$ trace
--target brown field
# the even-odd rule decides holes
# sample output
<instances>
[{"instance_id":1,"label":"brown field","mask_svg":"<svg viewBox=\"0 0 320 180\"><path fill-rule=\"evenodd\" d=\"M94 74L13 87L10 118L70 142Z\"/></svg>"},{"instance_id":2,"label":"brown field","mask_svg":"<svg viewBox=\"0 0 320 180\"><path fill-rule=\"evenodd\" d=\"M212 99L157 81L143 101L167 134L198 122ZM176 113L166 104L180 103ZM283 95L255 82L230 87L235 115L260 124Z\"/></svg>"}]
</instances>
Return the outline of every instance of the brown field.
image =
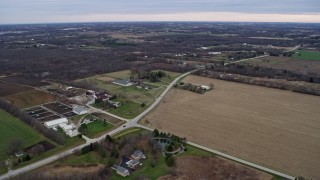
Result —
<instances>
[{"instance_id":1,"label":"brown field","mask_svg":"<svg viewBox=\"0 0 320 180\"><path fill-rule=\"evenodd\" d=\"M111 82L115 79L110 77L104 76L99 76L101 77L98 77L96 78L102 81Z\"/></svg>"},{"instance_id":2,"label":"brown field","mask_svg":"<svg viewBox=\"0 0 320 180\"><path fill-rule=\"evenodd\" d=\"M283 69L287 70L301 73L305 73L306 70L305 65L307 68L307 72L319 74L320 70L320 61L314 61L300 60L287 57L274 57L271 56L267 57L256 59L251 60L243 62L244 63L248 63L261 66L264 67L268 67L276 69Z\"/></svg>"},{"instance_id":3,"label":"brown field","mask_svg":"<svg viewBox=\"0 0 320 180\"><path fill-rule=\"evenodd\" d=\"M7 100L11 101L17 107L22 109L25 108L33 106L38 105L56 100L56 97L52 95L42 91L36 90L30 90L28 91L19 93L3 97Z\"/></svg>"},{"instance_id":4,"label":"brown field","mask_svg":"<svg viewBox=\"0 0 320 180\"><path fill-rule=\"evenodd\" d=\"M0 97L5 96L6 96L17 93L26 91L31 90L32 90L32 88L24 86L22 86L18 85L5 82L0 81Z\"/></svg>"},{"instance_id":5,"label":"brown field","mask_svg":"<svg viewBox=\"0 0 320 180\"><path fill-rule=\"evenodd\" d=\"M214 90L207 92L202 95L188 91L175 89L170 92L158 108L144 118L143 122L152 127L186 137L191 141L253 162L268 167L297 176L304 176L308 178L320 179L320 118L320 97L295 93L287 91L248 85L194 76L189 76L183 81L198 84L208 84L214 81Z\"/></svg>"},{"instance_id":6,"label":"brown field","mask_svg":"<svg viewBox=\"0 0 320 180\"><path fill-rule=\"evenodd\" d=\"M261 172L243 165L234 163L224 159L217 157L205 157L187 156L177 158L176 167L177 165L176 171L177 175L173 176L174 175L169 175L159 178L159 180L172 180L174 179L179 180L210 179L222 179L226 180L231 179L239 179L244 180L248 179L253 180L271 180L272 176L266 173Z\"/></svg>"}]
</instances>

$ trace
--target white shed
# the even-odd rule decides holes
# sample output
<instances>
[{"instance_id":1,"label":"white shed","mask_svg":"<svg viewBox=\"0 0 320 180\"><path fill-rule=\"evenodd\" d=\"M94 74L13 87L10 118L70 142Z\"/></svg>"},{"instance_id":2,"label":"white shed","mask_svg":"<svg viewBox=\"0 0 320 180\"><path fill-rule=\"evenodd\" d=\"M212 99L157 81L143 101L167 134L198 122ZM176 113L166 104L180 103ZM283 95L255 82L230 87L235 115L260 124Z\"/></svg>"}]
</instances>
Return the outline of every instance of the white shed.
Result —
<instances>
[{"instance_id":1,"label":"white shed","mask_svg":"<svg viewBox=\"0 0 320 180\"><path fill-rule=\"evenodd\" d=\"M68 123L68 120L65 118L62 118L58 119L46 122L43 124L48 128L53 128L59 125L60 124L64 123Z\"/></svg>"}]
</instances>

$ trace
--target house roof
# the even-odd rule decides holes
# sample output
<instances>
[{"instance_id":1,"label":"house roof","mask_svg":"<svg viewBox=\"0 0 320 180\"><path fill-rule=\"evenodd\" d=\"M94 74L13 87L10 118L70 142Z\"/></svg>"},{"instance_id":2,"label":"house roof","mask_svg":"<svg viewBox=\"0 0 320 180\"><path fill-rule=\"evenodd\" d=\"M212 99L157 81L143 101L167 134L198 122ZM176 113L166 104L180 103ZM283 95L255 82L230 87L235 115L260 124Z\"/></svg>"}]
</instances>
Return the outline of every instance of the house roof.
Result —
<instances>
[{"instance_id":1,"label":"house roof","mask_svg":"<svg viewBox=\"0 0 320 180\"><path fill-rule=\"evenodd\" d=\"M84 112L82 111L86 111L86 108L79 106L77 106L73 108L73 111L79 113Z\"/></svg>"},{"instance_id":2,"label":"house roof","mask_svg":"<svg viewBox=\"0 0 320 180\"><path fill-rule=\"evenodd\" d=\"M45 121L45 125L49 127L52 126L58 125L63 123L67 123L69 121L65 118L60 118L58 119L46 122Z\"/></svg>"},{"instance_id":3,"label":"house roof","mask_svg":"<svg viewBox=\"0 0 320 180\"><path fill-rule=\"evenodd\" d=\"M65 130L71 130L73 128L72 125L67 125L66 123L63 123L59 124L59 127L63 128Z\"/></svg>"},{"instance_id":4,"label":"house roof","mask_svg":"<svg viewBox=\"0 0 320 180\"><path fill-rule=\"evenodd\" d=\"M127 173L129 171L125 168L120 166L117 166L117 171L121 172L122 173Z\"/></svg>"},{"instance_id":5,"label":"house roof","mask_svg":"<svg viewBox=\"0 0 320 180\"><path fill-rule=\"evenodd\" d=\"M133 154L134 156L138 156L142 154L142 151L140 150L135 150Z\"/></svg>"},{"instance_id":6,"label":"house roof","mask_svg":"<svg viewBox=\"0 0 320 180\"><path fill-rule=\"evenodd\" d=\"M130 160L128 163L128 165L130 165L134 166L138 164L139 164L139 160Z\"/></svg>"}]
</instances>

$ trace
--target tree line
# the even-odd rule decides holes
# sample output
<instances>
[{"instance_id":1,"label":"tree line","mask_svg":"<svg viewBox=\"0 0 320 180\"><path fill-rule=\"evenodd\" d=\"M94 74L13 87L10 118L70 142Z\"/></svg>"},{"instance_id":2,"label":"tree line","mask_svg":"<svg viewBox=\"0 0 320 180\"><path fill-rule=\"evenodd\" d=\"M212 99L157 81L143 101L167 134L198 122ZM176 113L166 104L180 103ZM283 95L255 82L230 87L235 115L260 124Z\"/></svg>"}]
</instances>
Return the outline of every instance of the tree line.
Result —
<instances>
[{"instance_id":1,"label":"tree line","mask_svg":"<svg viewBox=\"0 0 320 180\"><path fill-rule=\"evenodd\" d=\"M46 137L59 144L62 145L64 144L64 138L59 134L54 131L54 130L47 128L38 121L20 110L20 109L16 107L2 99L0 99L0 108L5 110L6 111L19 119L30 126L35 129Z\"/></svg>"}]
</instances>

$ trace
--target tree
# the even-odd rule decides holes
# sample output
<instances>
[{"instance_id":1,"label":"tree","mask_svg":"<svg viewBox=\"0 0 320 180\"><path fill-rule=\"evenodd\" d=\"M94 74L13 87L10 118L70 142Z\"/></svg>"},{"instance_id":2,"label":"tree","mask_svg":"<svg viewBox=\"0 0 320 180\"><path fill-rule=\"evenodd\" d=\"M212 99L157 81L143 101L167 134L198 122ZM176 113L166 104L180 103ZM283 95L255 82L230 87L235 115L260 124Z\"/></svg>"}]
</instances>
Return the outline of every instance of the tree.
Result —
<instances>
[{"instance_id":1,"label":"tree","mask_svg":"<svg viewBox=\"0 0 320 180\"><path fill-rule=\"evenodd\" d=\"M159 135L159 131L156 129L154 129L153 134L154 137L158 137Z\"/></svg>"},{"instance_id":2,"label":"tree","mask_svg":"<svg viewBox=\"0 0 320 180\"><path fill-rule=\"evenodd\" d=\"M15 139L11 139L9 142L8 147L8 154L12 155L13 154L21 151L22 150L22 146L23 142L20 138L13 138Z\"/></svg>"},{"instance_id":3,"label":"tree","mask_svg":"<svg viewBox=\"0 0 320 180\"><path fill-rule=\"evenodd\" d=\"M83 125L82 123L78 130L79 132L83 134L87 134L88 128L86 124L84 123Z\"/></svg>"},{"instance_id":4,"label":"tree","mask_svg":"<svg viewBox=\"0 0 320 180\"><path fill-rule=\"evenodd\" d=\"M166 158L166 162L167 166L171 167L174 166L175 162L174 158L170 155L167 155Z\"/></svg>"},{"instance_id":5,"label":"tree","mask_svg":"<svg viewBox=\"0 0 320 180\"><path fill-rule=\"evenodd\" d=\"M143 103L142 102L141 107L145 107L146 105L147 104Z\"/></svg>"}]
</instances>

